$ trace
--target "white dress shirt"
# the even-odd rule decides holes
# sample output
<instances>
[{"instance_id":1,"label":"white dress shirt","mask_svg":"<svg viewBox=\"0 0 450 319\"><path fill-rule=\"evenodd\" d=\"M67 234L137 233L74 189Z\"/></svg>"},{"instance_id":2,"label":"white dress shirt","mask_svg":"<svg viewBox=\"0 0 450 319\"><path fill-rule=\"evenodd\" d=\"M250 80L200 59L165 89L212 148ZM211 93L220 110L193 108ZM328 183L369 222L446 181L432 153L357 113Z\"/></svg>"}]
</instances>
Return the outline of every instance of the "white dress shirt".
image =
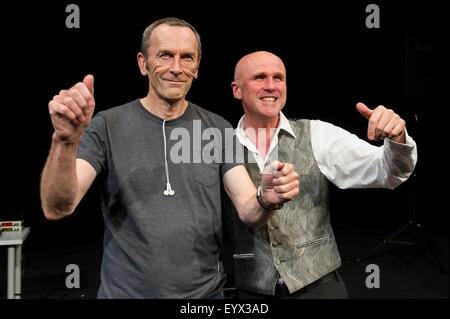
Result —
<instances>
[{"instance_id":1,"label":"white dress shirt","mask_svg":"<svg viewBox=\"0 0 450 319\"><path fill-rule=\"evenodd\" d=\"M406 180L411 174L417 162L417 149L415 141L406 133L406 144L398 143L386 138L382 146L374 146L343 129L326 122L318 120L310 120L311 145L316 162L320 170L330 182L343 189L350 188L386 188L393 189ZM274 160L278 159L278 134L280 130L284 130L296 139L296 137L287 119L281 111L279 124L271 141L269 149L264 159L244 131L245 115L241 118L235 131L240 143L245 146L253 157L262 173L265 166Z\"/></svg>"}]
</instances>

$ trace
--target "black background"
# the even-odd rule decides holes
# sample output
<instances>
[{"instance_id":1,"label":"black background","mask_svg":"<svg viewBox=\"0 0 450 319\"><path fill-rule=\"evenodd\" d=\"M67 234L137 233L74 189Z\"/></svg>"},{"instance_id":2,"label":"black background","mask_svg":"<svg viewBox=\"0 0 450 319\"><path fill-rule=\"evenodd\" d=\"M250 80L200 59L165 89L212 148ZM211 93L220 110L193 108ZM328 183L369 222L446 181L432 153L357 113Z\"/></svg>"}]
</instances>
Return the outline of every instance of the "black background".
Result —
<instances>
[{"instance_id":1,"label":"black background","mask_svg":"<svg viewBox=\"0 0 450 319\"><path fill-rule=\"evenodd\" d=\"M288 117L319 119L330 122L366 139L367 120L356 111L355 104L360 101L373 108L381 104L393 109L407 121L407 129L418 145L419 158L416 175L393 191L381 189L361 190L341 190L332 186L330 199L332 222L335 228L374 228L387 226L396 229L408 221L415 211L420 222L431 229L447 230L445 196L439 196L438 188L445 188L443 149L444 136L438 134L437 118L442 117L445 102L443 98L443 43L448 39L444 31L443 8L441 2L377 1L346 2L257 1L164 2L163 1L70 1L36 2L2 5L2 88L3 186L1 215L7 218L24 218L26 225L32 228L30 240L52 246L93 238L101 238L103 231L97 184L93 186L75 213L69 218L55 222L46 221L40 208L39 189L40 175L49 150L52 130L47 104L59 90L69 88L89 73L95 75L96 112L122 104L147 94L148 80L140 75L136 60L143 29L157 19L169 16L184 18L195 26L202 37L203 53L199 74L188 95L189 100L224 117L235 126L243 113L241 105L233 98L230 85L236 62L245 54L258 50L271 51L282 58L287 68L288 101L283 111ZM66 6L71 3L79 4L81 14L80 29L66 29ZM381 29L366 29L366 6L372 2L379 5Z\"/></svg>"}]
</instances>

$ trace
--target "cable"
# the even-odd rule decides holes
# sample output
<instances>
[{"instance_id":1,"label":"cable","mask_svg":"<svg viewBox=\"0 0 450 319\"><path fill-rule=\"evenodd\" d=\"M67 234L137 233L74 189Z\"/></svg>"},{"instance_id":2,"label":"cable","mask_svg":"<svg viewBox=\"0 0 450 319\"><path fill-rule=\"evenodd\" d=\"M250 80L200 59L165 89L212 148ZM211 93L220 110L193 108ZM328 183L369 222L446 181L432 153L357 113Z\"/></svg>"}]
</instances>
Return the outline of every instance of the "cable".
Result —
<instances>
[{"instance_id":1,"label":"cable","mask_svg":"<svg viewBox=\"0 0 450 319\"><path fill-rule=\"evenodd\" d=\"M165 166L166 179L167 183L166 186L166 190L163 192L165 196L172 196L175 194L174 190L172 190L170 183L168 167L167 158L167 145L165 130L165 120L163 120L163 124L162 128L163 130L164 146Z\"/></svg>"}]
</instances>

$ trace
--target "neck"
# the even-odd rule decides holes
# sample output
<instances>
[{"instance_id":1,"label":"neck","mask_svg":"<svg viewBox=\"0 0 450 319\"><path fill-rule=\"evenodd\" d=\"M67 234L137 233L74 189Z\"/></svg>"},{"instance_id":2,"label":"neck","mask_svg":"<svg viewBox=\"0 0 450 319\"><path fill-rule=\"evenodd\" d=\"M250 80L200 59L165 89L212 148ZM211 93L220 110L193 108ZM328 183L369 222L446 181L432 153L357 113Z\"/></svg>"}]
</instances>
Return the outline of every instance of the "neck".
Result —
<instances>
[{"instance_id":1,"label":"neck","mask_svg":"<svg viewBox=\"0 0 450 319\"><path fill-rule=\"evenodd\" d=\"M164 120L171 120L179 117L184 114L188 106L188 102L183 98L179 100L173 101L162 100L162 99L150 93L144 98L140 100L142 104L148 111Z\"/></svg>"},{"instance_id":2,"label":"neck","mask_svg":"<svg viewBox=\"0 0 450 319\"><path fill-rule=\"evenodd\" d=\"M244 130L247 136L250 140L256 147L264 160L270 147L271 142L275 134L277 128L279 124L279 117L271 118L267 118L257 119L253 118L246 113L244 120Z\"/></svg>"},{"instance_id":3,"label":"neck","mask_svg":"<svg viewBox=\"0 0 450 319\"><path fill-rule=\"evenodd\" d=\"M246 127L256 129L264 128L266 129L275 128L275 130L278 126L280 118L280 116L268 118L264 117L258 118L251 116L247 111L244 118L245 126Z\"/></svg>"}]
</instances>

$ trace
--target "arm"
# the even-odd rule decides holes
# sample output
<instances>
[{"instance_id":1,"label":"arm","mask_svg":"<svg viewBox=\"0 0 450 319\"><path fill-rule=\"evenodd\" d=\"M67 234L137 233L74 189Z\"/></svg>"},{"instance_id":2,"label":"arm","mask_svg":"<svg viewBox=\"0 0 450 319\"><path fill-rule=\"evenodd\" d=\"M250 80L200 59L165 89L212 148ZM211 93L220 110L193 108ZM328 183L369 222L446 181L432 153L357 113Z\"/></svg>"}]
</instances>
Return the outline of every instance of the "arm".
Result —
<instances>
[{"instance_id":1,"label":"arm","mask_svg":"<svg viewBox=\"0 0 450 319\"><path fill-rule=\"evenodd\" d=\"M41 184L41 198L42 208L47 219L51 220L55 220L71 215L92 184L96 176L96 171L89 163L81 159L76 159L76 152L73 145L65 145L53 144L42 173Z\"/></svg>"},{"instance_id":2,"label":"arm","mask_svg":"<svg viewBox=\"0 0 450 319\"><path fill-rule=\"evenodd\" d=\"M51 149L42 173L41 182L41 198L42 208L47 219L59 219L72 214L74 210L91 185L96 175L94 168L84 160L76 159L77 150L83 132L91 120L95 105L93 94L93 76L87 76L83 83L79 83L69 90L60 92L49 104L49 110L55 131L53 135Z\"/></svg>"},{"instance_id":3,"label":"arm","mask_svg":"<svg viewBox=\"0 0 450 319\"><path fill-rule=\"evenodd\" d=\"M315 159L322 173L333 183L342 189L351 188L386 188L393 189L409 178L415 167L417 160L417 148L414 141L407 134L404 121L392 111L381 106L372 111L360 102L357 106L359 112L369 118L367 135L369 140L384 139L384 145L380 147L375 146L342 129L331 124L319 121L311 121L311 141Z\"/></svg>"},{"instance_id":4,"label":"arm","mask_svg":"<svg viewBox=\"0 0 450 319\"><path fill-rule=\"evenodd\" d=\"M223 179L225 190L235 206L240 218L242 222L255 229L260 227L266 223L276 211L274 210L267 210L260 206L256 198L256 189L247 172L244 166L240 165L231 169L225 174ZM262 200L265 206L274 206L288 201L295 197L299 192L299 186L298 175L294 170L293 165L275 162L268 167L273 170L264 174L261 182L262 194Z\"/></svg>"}]
</instances>

